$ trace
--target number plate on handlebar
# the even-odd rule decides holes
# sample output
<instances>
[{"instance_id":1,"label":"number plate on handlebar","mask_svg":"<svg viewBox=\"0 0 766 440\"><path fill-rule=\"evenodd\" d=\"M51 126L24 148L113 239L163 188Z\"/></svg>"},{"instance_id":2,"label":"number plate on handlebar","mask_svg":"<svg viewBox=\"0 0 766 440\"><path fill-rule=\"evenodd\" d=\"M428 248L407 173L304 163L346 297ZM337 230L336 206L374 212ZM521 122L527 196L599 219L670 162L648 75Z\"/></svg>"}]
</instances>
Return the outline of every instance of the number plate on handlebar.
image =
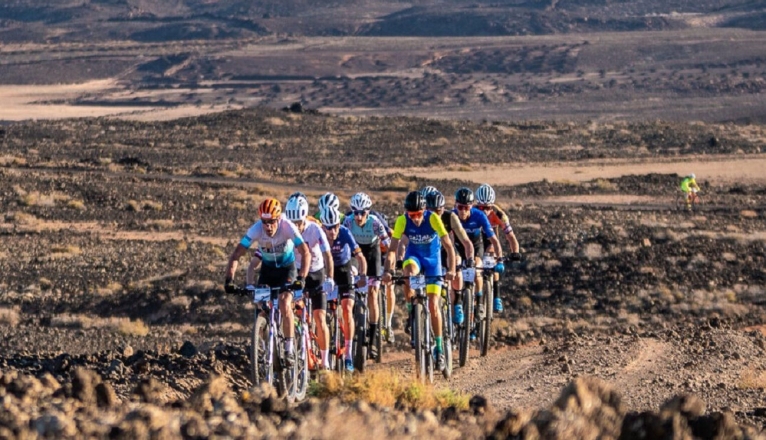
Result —
<instances>
[{"instance_id":1,"label":"number plate on handlebar","mask_svg":"<svg viewBox=\"0 0 766 440\"><path fill-rule=\"evenodd\" d=\"M413 289L424 289L426 286L426 280L424 276L420 275L418 276L412 276L409 278L410 284L410 288Z\"/></svg>"},{"instance_id":2,"label":"number plate on handlebar","mask_svg":"<svg viewBox=\"0 0 766 440\"><path fill-rule=\"evenodd\" d=\"M483 257L483 267L487 269L490 269L495 267L496 266L496 262L494 257L489 255Z\"/></svg>"},{"instance_id":3,"label":"number plate on handlebar","mask_svg":"<svg viewBox=\"0 0 766 440\"><path fill-rule=\"evenodd\" d=\"M302 298L303 294L303 289L299 289L301 290L294 290L293 293L293 301L296 301Z\"/></svg>"},{"instance_id":4,"label":"number plate on handlebar","mask_svg":"<svg viewBox=\"0 0 766 440\"><path fill-rule=\"evenodd\" d=\"M462 270L463 281L469 283L473 283L475 282L475 278L476 272L475 268L466 268Z\"/></svg>"},{"instance_id":5,"label":"number plate on handlebar","mask_svg":"<svg viewBox=\"0 0 766 440\"><path fill-rule=\"evenodd\" d=\"M271 289L268 287L258 287L253 290L253 302L256 303L264 302L269 300L271 295Z\"/></svg>"}]
</instances>

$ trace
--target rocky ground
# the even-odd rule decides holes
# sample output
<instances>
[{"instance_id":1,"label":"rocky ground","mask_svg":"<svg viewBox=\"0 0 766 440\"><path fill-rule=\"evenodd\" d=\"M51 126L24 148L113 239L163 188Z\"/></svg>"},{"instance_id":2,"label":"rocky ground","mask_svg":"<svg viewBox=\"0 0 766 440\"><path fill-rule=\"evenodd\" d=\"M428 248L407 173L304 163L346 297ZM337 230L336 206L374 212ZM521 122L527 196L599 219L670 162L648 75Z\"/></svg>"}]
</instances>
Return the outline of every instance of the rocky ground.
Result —
<instances>
[{"instance_id":1,"label":"rocky ground","mask_svg":"<svg viewBox=\"0 0 766 440\"><path fill-rule=\"evenodd\" d=\"M266 195L282 198L300 188L313 200L328 189L336 190L345 201L358 188L369 189L378 207L393 216L405 191L429 183L449 194L464 181L424 181L403 175L364 175L357 166L370 163L385 167L464 166L449 159L486 163L580 161L595 157L645 160L738 152L756 154L764 148L761 126L681 124L479 124L408 119L351 119L253 110L164 123L136 123L102 120L43 122L6 126L0 133L0 236L0 366L1 436L187 437L264 435L329 437L345 426L368 426L372 436L443 435L449 437L519 436L643 438L691 435L704 438L754 437L766 421L762 395L766 385L764 289L766 285L766 185L757 182L701 181L707 203L694 214L672 210L677 175L651 174L581 182L547 181L497 188L522 245L525 260L509 269L502 285L506 311L495 321L493 350L487 358L474 358L450 380L436 383L475 396L469 409L408 410L316 399L288 409L266 390L253 390L245 372L251 305L223 294L220 283L227 256L253 219L256 204ZM560 197L628 193L645 196L649 202L634 206L561 202ZM411 371L407 345L400 339L377 370ZM401 329L401 312L397 312L394 326Z\"/></svg>"}]
</instances>

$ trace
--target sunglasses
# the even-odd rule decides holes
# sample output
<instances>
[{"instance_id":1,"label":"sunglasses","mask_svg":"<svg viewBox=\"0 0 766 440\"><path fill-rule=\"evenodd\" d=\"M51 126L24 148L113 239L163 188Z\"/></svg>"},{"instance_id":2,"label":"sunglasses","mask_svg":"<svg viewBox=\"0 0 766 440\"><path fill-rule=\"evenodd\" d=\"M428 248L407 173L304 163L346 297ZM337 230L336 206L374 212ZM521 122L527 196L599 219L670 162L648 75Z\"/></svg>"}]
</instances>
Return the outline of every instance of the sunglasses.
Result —
<instances>
[{"instance_id":1,"label":"sunglasses","mask_svg":"<svg viewBox=\"0 0 766 440\"><path fill-rule=\"evenodd\" d=\"M480 205L476 206L481 210L484 211L492 209L492 206L490 205Z\"/></svg>"},{"instance_id":2,"label":"sunglasses","mask_svg":"<svg viewBox=\"0 0 766 440\"><path fill-rule=\"evenodd\" d=\"M410 218L413 219L418 219L423 217L424 213L423 211L408 211L407 213Z\"/></svg>"},{"instance_id":3,"label":"sunglasses","mask_svg":"<svg viewBox=\"0 0 766 440\"><path fill-rule=\"evenodd\" d=\"M360 216L360 217L365 215L369 212L366 210L354 210L353 213L356 216Z\"/></svg>"},{"instance_id":4,"label":"sunglasses","mask_svg":"<svg viewBox=\"0 0 766 440\"><path fill-rule=\"evenodd\" d=\"M275 225L278 221L278 219L261 219L262 223L266 225Z\"/></svg>"},{"instance_id":5,"label":"sunglasses","mask_svg":"<svg viewBox=\"0 0 766 440\"><path fill-rule=\"evenodd\" d=\"M470 210L472 207L472 205L456 203L456 208L459 210L463 211Z\"/></svg>"},{"instance_id":6,"label":"sunglasses","mask_svg":"<svg viewBox=\"0 0 766 440\"><path fill-rule=\"evenodd\" d=\"M330 231L339 229L340 225L341 224L337 224L332 226L323 225L323 228L326 230Z\"/></svg>"}]
</instances>

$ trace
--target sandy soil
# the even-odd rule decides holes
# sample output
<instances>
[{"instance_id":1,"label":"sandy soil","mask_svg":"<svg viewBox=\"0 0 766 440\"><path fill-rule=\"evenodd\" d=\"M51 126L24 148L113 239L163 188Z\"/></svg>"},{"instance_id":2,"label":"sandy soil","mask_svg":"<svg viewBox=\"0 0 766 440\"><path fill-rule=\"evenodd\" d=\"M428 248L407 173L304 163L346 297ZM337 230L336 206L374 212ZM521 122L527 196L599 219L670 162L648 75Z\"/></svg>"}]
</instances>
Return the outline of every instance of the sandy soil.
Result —
<instances>
[{"instance_id":1,"label":"sandy soil","mask_svg":"<svg viewBox=\"0 0 766 440\"><path fill-rule=\"evenodd\" d=\"M585 161L578 163L551 163L527 165L523 164L505 164L496 166L476 168L468 171L452 169L434 169L384 170L380 172L401 172L407 175L414 175L428 179L458 179L494 185L517 185L546 179L553 182L560 181L587 181L599 178L611 178L623 176L656 173L676 173L682 176L694 171L698 181L705 180L720 182L766 182L766 159L761 156L752 157L745 155L738 156L699 156L675 160L671 159L653 159L644 161L628 160L600 161Z\"/></svg>"}]
</instances>

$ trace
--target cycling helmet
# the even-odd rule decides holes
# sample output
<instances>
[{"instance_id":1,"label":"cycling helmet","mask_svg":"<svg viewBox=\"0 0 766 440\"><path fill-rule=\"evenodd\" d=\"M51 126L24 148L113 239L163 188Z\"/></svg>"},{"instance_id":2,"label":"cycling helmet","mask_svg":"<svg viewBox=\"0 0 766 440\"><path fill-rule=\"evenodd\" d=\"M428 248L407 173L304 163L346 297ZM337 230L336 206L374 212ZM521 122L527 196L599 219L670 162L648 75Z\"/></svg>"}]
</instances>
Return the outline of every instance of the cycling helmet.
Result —
<instances>
[{"instance_id":1,"label":"cycling helmet","mask_svg":"<svg viewBox=\"0 0 766 440\"><path fill-rule=\"evenodd\" d=\"M285 214L288 219L294 222L297 221L301 221L305 220L308 214L308 204L307 200L303 197L294 197L289 199L286 205L285 210Z\"/></svg>"},{"instance_id":2,"label":"cycling helmet","mask_svg":"<svg viewBox=\"0 0 766 440\"><path fill-rule=\"evenodd\" d=\"M696 177L694 173L692 173L687 176L692 179L696 179Z\"/></svg>"},{"instance_id":3,"label":"cycling helmet","mask_svg":"<svg viewBox=\"0 0 766 440\"><path fill-rule=\"evenodd\" d=\"M479 204L484 205L489 205L494 204L496 198L495 196L495 192L492 187L488 184L483 184L477 188L475 195L476 200Z\"/></svg>"},{"instance_id":4,"label":"cycling helmet","mask_svg":"<svg viewBox=\"0 0 766 440\"><path fill-rule=\"evenodd\" d=\"M411 191L406 197L404 203L404 207L406 211L420 211L425 209L426 205L426 201L418 191Z\"/></svg>"},{"instance_id":5,"label":"cycling helmet","mask_svg":"<svg viewBox=\"0 0 766 440\"><path fill-rule=\"evenodd\" d=\"M426 186L422 188L421 188L419 192L423 198L426 198L430 193L439 191L434 187L432 186Z\"/></svg>"},{"instance_id":6,"label":"cycling helmet","mask_svg":"<svg viewBox=\"0 0 766 440\"><path fill-rule=\"evenodd\" d=\"M267 198L269 199L264 200L259 207L259 217L262 219L278 219L282 213L281 203L277 199L271 198Z\"/></svg>"},{"instance_id":7,"label":"cycling helmet","mask_svg":"<svg viewBox=\"0 0 766 440\"><path fill-rule=\"evenodd\" d=\"M426 204L426 208L434 210L441 208L445 206L445 199L443 195L438 191L433 191L426 196L425 200Z\"/></svg>"},{"instance_id":8,"label":"cycling helmet","mask_svg":"<svg viewBox=\"0 0 766 440\"><path fill-rule=\"evenodd\" d=\"M328 192L323 195L319 198L318 205L320 212L326 207L330 206L336 209L336 210L340 208L340 202L338 198L335 194Z\"/></svg>"},{"instance_id":9,"label":"cycling helmet","mask_svg":"<svg viewBox=\"0 0 766 440\"><path fill-rule=\"evenodd\" d=\"M472 205L474 202L474 195L470 188L465 187L461 187L456 191L455 196L455 201L460 204L468 205Z\"/></svg>"},{"instance_id":10,"label":"cycling helmet","mask_svg":"<svg viewBox=\"0 0 766 440\"><path fill-rule=\"evenodd\" d=\"M309 201L308 200L305 194L301 192L295 192L289 196L288 201L293 199L296 198L302 198L307 201Z\"/></svg>"},{"instance_id":11,"label":"cycling helmet","mask_svg":"<svg viewBox=\"0 0 766 440\"><path fill-rule=\"evenodd\" d=\"M340 213L338 209L331 206L327 206L322 209L320 215L320 221L324 226L329 227L334 227L340 223Z\"/></svg>"},{"instance_id":12,"label":"cycling helmet","mask_svg":"<svg viewBox=\"0 0 766 440\"><path fill-rule=\"evenodd\" d=\"M370 198L366 193L361 192L355 194L350 201L350 206L352 210L367 210L371 208L372 202Z\"/></svg>"}]
</instances>

